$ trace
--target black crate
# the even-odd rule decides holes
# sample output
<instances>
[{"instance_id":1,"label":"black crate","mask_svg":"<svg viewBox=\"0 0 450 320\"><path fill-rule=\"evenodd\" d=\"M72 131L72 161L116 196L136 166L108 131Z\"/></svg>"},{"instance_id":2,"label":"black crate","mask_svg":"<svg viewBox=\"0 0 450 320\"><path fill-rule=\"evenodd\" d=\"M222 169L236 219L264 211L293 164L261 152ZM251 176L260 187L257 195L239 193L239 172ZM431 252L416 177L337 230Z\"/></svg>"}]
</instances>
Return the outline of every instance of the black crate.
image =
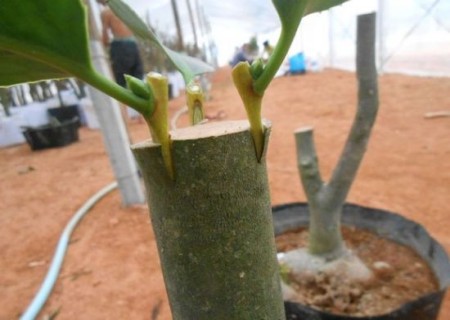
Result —
<instances>
[{"instance_id":1,"label":"black crate","mask_svg":"<svg viewBox=\"0 0 450 320\"><path fill-rule=\"evenodd\" d=\"M52 117L56 118L59 122L63 122L71 120L76 117L77 117L77 126L80 127L81 125L80 118L79 107L76 103L76 105L63 106L55 108L51 108L47 110L48 113L50 117Z\"/></svg>"},{"instance_id":2,"label":"black crate","mask_svg":"<svg viewBox=\"0 0 450 320\"><path fill-rule=\"evenodd\" d=\"M23 134L27 142L30 146L32 150L39 150L49 148L57 147L61 147L72 143L79 140L78 131L78 125L79 121L77 117L71 120L63 122L59 124L55 125L47 125L36 127L27 127L23 129Z\"/></svg>"}]
</instances>

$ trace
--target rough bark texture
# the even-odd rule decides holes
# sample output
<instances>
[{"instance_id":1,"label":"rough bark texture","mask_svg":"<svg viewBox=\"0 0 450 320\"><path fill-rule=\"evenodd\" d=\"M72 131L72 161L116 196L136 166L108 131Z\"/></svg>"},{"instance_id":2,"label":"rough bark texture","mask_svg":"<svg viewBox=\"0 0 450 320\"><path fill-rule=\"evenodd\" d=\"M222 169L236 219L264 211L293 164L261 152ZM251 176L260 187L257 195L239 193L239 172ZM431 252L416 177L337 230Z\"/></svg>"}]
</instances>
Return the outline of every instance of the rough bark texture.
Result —
<instances>
[{"instance_id":1,"label":"rough bark texture","mask_svg":"<svg viewBox=\"0 0 450 320\"><path fill-rule=\"evenodd\" d=\"M147 190L152 223L156 238L166 286L174 319L240 319L284 319L284 310L281 295L273 232L270 200L265 161L265 156L258 164L247 120L209 124L172 131L175 180L171 180L166 172L159 145L148 142L134 146L133 151L142 170Z\"/></svg>"}]
</instances>

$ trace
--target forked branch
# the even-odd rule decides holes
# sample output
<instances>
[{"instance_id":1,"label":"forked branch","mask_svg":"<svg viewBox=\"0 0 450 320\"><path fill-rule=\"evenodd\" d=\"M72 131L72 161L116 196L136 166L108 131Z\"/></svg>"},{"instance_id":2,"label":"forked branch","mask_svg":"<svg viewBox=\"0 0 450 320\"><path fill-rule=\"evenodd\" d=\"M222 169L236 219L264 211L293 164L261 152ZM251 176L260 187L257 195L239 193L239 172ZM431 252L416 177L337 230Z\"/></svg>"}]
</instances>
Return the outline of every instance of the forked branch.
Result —
<instances>
[{"instance_id":1,"label":"forked branch","mask_svg":"<svg viewBox=\"0 0 450 320\"><path fill-rule=\"evenodd\" d=\"M375 63L375 13L358 16L357 31L357 56L358 104L355 118L344 148L337 165L328 184L323 182L321 178L312 135L312 128L300 129L296 133L298 165L303 186L309 202L311 215L310 236L310 253L330 255L334 257L344 251L340 231L340 217L342 208L366 150L372 128L375 121L378 109L378 97L377 74Z\"/></svg>"}]
</instances>

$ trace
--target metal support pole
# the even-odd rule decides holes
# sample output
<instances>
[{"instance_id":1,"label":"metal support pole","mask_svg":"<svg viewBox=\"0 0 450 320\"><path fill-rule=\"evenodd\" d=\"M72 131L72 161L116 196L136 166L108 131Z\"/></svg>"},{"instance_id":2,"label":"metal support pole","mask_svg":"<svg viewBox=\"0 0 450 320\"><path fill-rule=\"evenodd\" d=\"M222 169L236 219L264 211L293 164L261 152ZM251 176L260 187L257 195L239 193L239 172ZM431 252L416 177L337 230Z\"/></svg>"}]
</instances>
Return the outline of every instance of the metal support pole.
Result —
<instances>
[{"instance_id":1,"label":"metal support pole","mask_svg":"<svg viewBox=\"0 0 450 320\"><path fill-rule=\"evenodd\" d=\"M384 21L385 5L384 0L378 0L377 26L377 45L378 49L377 52L377 56L378 74L382 74L384 70L385 49L384 28Z\"/></svg>"},{"instance_id":2,"label":"metal support pole","mask_svg":"<svg viewBox=\"0 0 450 320\"><path fill-rule=\"evenodd\" d=\"M334 48L334 36L333 31L334 17L334 13L333 9L329 9L328 11L329 23L328 33L329 43L329 67L334 67L335 61L335 56L334 58L335 53Z\"/></svg>"},{"instance_id":3,"label":"metal support pole","mask_svg":"<svg viewBox=\"0 0 450 320\"><path fill-rule=\"evenodd\" d=\"M139 179L137 166L130 149L130 142L124 122L121 115L120 106L116 100L89 86L89 91L100 125L104 140L105 147L117 181L122 198L122 202L125 206L134 204L145 203L145 198L142 186ZM92 10L89 10L90 20L90 31L91 37L90 41L91 59L96 70L107 77L112 78L108 60L105 54L104 49L99 37L98 27L92 14ZM89 2L91 9L94 1L90 0Z\"/></svg>"}]
</instances>

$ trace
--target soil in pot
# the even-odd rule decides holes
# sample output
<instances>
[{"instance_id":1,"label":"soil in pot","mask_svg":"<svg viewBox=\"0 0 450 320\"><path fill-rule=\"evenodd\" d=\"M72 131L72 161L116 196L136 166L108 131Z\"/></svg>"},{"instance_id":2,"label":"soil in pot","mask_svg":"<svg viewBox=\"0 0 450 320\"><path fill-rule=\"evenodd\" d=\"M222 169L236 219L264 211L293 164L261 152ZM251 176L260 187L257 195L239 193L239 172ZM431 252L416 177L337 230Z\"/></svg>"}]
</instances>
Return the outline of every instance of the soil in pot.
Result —
<instances>
[{"instance_id":1,"label":"soil in pot","mask_svg":"<svg viewBox=\"0 0 450 320\"><path fill-rule=\"evenodd\" d=\"M373 287L380 286L380 298L384 293L389 294L388 300L393 300L391 296L394 291L385 288L385 284L394 283L398 286L398 293L403 295L412 287L422 291L422 284L428 285L425 293L412 290L417 298L409 299L404 303L397 301L402 305L392 306L391 310L382 311L382 314L364 316L368 310L380 303L374 293L364 288L365 292L361 293L356 290L347 294L351 299L352 304L345 308L345 303L335 304L329 304L324 308L318 308L318 304L291 302L292 298L285 298L285 306L287 319L348 320L352 319L383 320L434 320L438 319L439 310L446 291L450 284L450 260L445 250L426 230L423 226L400 215L389 211L345 203L342 214L342 225L346 227L343 234L347 237L348 246L359 255L361 260L372 250L374 254L366 263L368 267L377 269L378 277L369 285ZM307 203L291 203L272 207L275 236L279 236L309 226L309 211ZM362 305L366 309L351 313L347 312L333 313L334 309L351 309L353 305L353 300L365 300L371 300L370 304ZM414 259L405 265L403 273L399 274L407 280L397 275L397 263L403 261L401 253L405 251ZM300 239L290 244L299 247L307 243L307 233L299 233ZM341 277L332 284L341 286L345 278ZM395 270L394 276L387 272L391 267ZM425 273L428 273L428 278L417 279ZM370 237L374 235L377 241L371 243ZM365 232L355 234L356 228ZM315 289L320 286L309 285ZM318 301L323 304L328 301ZM281 272L284 277L286 272ZM417 286L416 282L422 283ZM319 279L321 281L330 281Z\"/></svg>"},{"instance_id":2,"label":"soil in pot","mask_svg":"<svg viewBox=\"0 0 450 320\"><path fill-rule=\"evenodd\" d=\"M410 248L382 238L370 232L352 227L343 227L343 235L349 249L353 251L373 272L374 276L369 282L347 284L345 279L319 274L306 281L301 279L297 280L287 275L289 283L296 291L295 298L289 298L293 301L334 314L341 314L362 317L385 314L398 308L405 303L425 295L439 290L437 281L432 271L424 261ZM300 247L305 247L307 243L308 231L304 227L297 230L288 232L277 237L277 252L285 252Z\"/></svg>"}]
</instances>

